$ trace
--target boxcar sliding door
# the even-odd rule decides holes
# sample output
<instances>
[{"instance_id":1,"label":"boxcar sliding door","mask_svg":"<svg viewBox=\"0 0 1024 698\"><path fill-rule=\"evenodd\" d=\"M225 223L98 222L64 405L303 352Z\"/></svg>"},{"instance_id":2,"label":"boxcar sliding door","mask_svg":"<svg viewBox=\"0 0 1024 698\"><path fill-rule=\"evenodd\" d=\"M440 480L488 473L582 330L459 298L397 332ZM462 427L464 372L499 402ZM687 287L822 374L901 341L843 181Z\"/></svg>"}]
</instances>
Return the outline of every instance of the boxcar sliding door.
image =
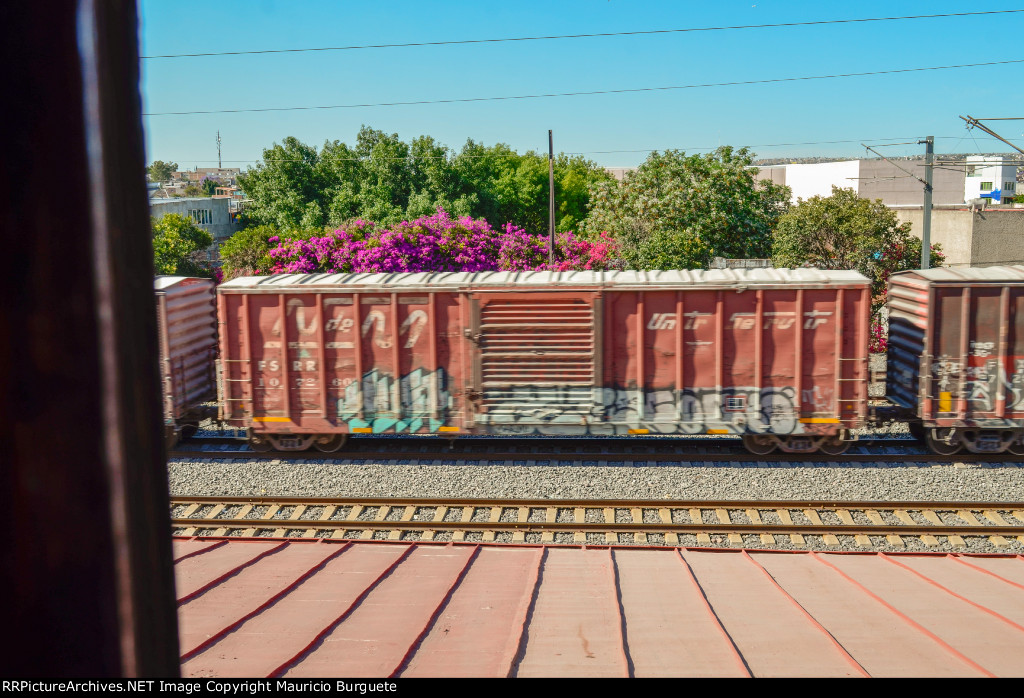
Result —
<instances>
[{"instance_id":1,"label":"boxcar sliding door","mask_svg":"<svg viewBox=\"0 0 1024 698\"><path fill-rule=\"evenodd\" d=\"M495 433L524 434L585 434L593 422L601 420L601 307L599 294L592 292L514 292L471 294L472 324L470 331L474 346L472 390L478 430Z\"/></svg>"}]
</instances>

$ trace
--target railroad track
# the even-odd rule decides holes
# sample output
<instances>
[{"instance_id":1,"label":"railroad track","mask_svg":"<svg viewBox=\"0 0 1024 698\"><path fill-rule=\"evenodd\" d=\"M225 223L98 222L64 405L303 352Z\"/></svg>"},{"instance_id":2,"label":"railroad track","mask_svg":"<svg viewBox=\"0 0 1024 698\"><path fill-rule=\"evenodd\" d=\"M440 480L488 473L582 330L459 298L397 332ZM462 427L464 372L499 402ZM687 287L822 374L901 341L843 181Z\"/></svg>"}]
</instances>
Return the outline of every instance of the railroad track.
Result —
<instances>
[{"instance_id":1,"label":"railroad track","mask_svg":"<svg viewBox=\"0 0 1024 698\"><path fill-rule=\"evenodd\" d=\"M962 453L946 456L933 454L914 439L876 439L859 442L843 455L777 453L757 455L744 451L738 439L678 439L651 437L614 439L520 438L516 439L466 438L451 441L420 437L363 437L351 439L347 447L337 452L323 453L315 450L291 452L255 452L239 439L220 437L195 438L179 445L168 454L171 459L236 458L267 460L310 460L352 462L371 461L505 461L555 465L591 465L629 460L655 463L676 462L833 462L856 463L885 462L972 463L1024 463L1024 457L1007 454L984 454Z\"/></svg>"},{"instance_id":2,"label":"railroad track","mask_svg":"<svg viewBox=\"0 0 1024 698\"><path fill-rule=\"evenodd\" d=\"M1024 545L1024 502L857 502L618 500L438 500L391 498L172 497L171 504L172 525L177 536L194 536L342 538L389 540L454 541L591 545L678 545L690 547L776 547L818 549L960 549L981 547L1018 553Z\"/></svg>"}]
</instances>

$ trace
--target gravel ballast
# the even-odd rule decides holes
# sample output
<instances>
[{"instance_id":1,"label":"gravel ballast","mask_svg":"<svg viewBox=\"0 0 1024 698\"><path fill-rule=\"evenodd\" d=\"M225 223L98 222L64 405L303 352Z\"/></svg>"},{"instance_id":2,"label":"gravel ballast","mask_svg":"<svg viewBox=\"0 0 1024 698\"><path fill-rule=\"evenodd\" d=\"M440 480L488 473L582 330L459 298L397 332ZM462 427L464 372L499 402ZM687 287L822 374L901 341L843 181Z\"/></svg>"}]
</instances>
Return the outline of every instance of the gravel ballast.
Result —
<instances>
[{"instance_id":1,"label":"gravel ballast","mask_svg":"<svg viewBox=\"0 0 1024 698\"><path fill-rule=\"evenodd\" d=\"M201 459L193 461L175 460L168 465L172 496L246 496L466 498L565 499L790 500L796 503L810 500L1024 502L1024 463L1015 461L996 464L914 464L788 465L777 463L720 463L703 461L653 467L626 463L618 466L506 464L478 464L436 461L404 465L374 462ZM929 547L910 537L904 547L889 546L879 536L871 550L965 552L941 538L939 547ZM1020 554L1024 549L1020 541L1008 538L1009 546L1000 547L976 537L968 543L967 552ZM755 536L744 536L743 548L807 549L790 543L787 536L776 536L774 545L765 545ZM827 546L817 536L807 536L810 548L834 550L861 550L851 536L840 537L840 546ZM693 545L692 536L680 536L682 545ZM724 536L722 547L732 547Z\"/></svg>"},{"instance_id":2,"label":"gravel ballast","mask_svg":"<svg viewBox=\"0 0 1024 698\"><path fill-rule=\"evenodd\" d=\"M251 495L319 497L421 497L426 498L611 499L851 500L874 501L1024 501L1024 462L972 464L916 464L786 465L778 463L715 463L706 461L680 465L639 466L627 462L620 466L552 465L487 465L434 461L428 464L406 465L373 462L254 460L204 458L196 461L175 460L168 466L172 496L206 495L243 496Z\"/></svg>"}]
</instances>

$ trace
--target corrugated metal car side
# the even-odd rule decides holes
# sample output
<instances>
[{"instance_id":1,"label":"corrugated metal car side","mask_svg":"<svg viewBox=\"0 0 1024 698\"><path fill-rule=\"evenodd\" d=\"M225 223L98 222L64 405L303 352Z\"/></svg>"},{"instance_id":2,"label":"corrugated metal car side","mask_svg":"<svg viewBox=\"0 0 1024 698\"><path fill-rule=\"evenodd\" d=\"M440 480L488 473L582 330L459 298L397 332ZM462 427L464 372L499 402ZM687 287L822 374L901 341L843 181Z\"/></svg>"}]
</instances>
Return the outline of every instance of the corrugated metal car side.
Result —
<instances>
[{"instance_id":1,"label":"corrugated metal car side","mask_svg":"<svg viewBox=\"0 0 1024 698\"><path fill-rule=\"evenodd\" d=\"M606 410L606 420L630 426L634 431L704 433L828 434L861 425L866 417L866 346L868 310L867 285L847 287L807 286L790 290L781 288L606 292L605 368Z\"/></svg>"},{"instance_id":2,"label":"corrugated metal car side","mask_svg":"<svg viewBox=\"0 0 1024 698\"><path fill-rule=\"evenodd\" d=\"M919 272L893 276L890 285L889 393L892 400L911 409L929 426L1001 426L1008 420L1024 420L1024 279L1009 277L1005 279L921 279Z\"/></svg>"},{"instance_id":3,"label":"corrugated metal car side","mask_svg":"<svg viewBox=\"0 0 1024 698\"><path fill-rule=\"evenodd\" d=\"M235 425L270 433L438 433L458 431L464 427L460 400L463 394L465 360L462 334L466 312L459 294L426 291L345 293L340 287L337 292L262 292L222 293L220 297L224 418Z\"/></svg>"},{"instance_id":4,"label":"corrugated metal car side","mask_svg":"<svg viewBox=\"0 0 1024 698\"><path fill-rule=\"evenodd\" d=\"M216 312L214 284L210 279L190 278L170 279L164 277L158 280L157 301L161 375L164 388L165 418L180 421L199 405L213 399L216 394L214 373L212 369L216 345Z\"/></svg>"},{"instance_id":5,"label":"corrugated metal car side","mask_svg":"<svg viewBox=\"0 0 1024 698\"><path fill-rule=\"evenodd\" d=\"M811 450L863 423L866 414L868 281L857 273L810 270L726 271L718 272L521 273L291 276L239 279L220 286L222 404L225 418L258 434L299 434L324 450L335 445L325 435L353 432L546 434L709 433L771 435L763 446ZM274 447L305 448L306 441L274 442Z\"/></svg>"}]
</instances>

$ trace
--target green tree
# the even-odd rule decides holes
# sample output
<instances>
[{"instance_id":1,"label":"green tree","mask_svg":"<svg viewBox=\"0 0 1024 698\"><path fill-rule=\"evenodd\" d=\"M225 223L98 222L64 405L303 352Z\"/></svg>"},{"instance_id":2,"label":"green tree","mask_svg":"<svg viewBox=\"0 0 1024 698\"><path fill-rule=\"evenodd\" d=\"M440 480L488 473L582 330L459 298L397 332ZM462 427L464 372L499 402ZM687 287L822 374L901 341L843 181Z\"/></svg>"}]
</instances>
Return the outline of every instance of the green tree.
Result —
<instances>
[{"instance_id":1,"label":"green tree","mask_svg":"<svg viewBox=\"0 0 1024 698\"><path fill-rule=\"evenodd\" d=\"M200 184L201 189L204 196L214 196L216 188L220 185L216 180L208 178L203 178Z\"/></svg>"},{"instance_id":2,"label":"green tree","mask_svg":"<svg viewBox=\"0 0 1024 698\"><path fill-rule=\"evenodd\" d=\"M922 241L910 234L911 223L900 223L895 213L880 201L860 198L853 189L842 189L834 186L830 197L815 196L807 200L801 200L780 219L773 238L772 253L773 264L777 267L796 267L808 265L824 269L855 269L872 280L873 311L877 311L884 303L886 281L892 272L919 268ZM931 266L940 266L944 260L938 245L931 245Z\"/></svg>"},{"instance_id":3,"label":"green tree","mask_svg":"<svg viewBox=\"0 0 1024 698\"><path fill-rule=\"evenodd\" d=\"M205 259L207 249L213 242L211 235L197 226L190 218L179 214L166 214L161 219L152 218L151 223L153 241L155 273L160 274L191 276L213 277L213 273Z\"/></svg>"},{"instance_id":4,"label":"green tree","mask_svg":"<svg viewBox=\"0 0 1024 698\"><path fill-rule=\"evenodd\" d=\"M263 151L263 162L238 177L239 184L253 204L247 212L248 218L258 224L274 225L282 229L301 227L322 227L325 223L325 201L328 189L324 181L318 164L320 159L316 149L302 143L294 137L287 137L280 146L275 143L272 147Z\"/></svg>"},{"instance_id":5,"label":"green tree","mask_svg":"<svg viewBox=\"0 0 1024 698\"><path fill-rule=\"evenodd\" d=\"M549 206L549 177L547 156L531 151L521 155L503 143L488 147L469 139L451 165L462 182L462 200L472 202L472 216L484 218L497 225L511 222L533 233L545 233L548 228ZM554 175L556 210L556 228L557 232L578 231L589 209L591 189L599 184L612 182L613 178L600 166L579 156L571 157L559 153L554 162Z\"/></svg>"},{"instance_id":6,"label":"green tree","mask_svg":"<svg viewBox=\"0 0 1024 698\"><path fill-rule=\"evenodd\" d=\"M621 182L599 183L592 193L589 214L583 227L589 234L607 230L615 237L627 268L642 269L705 268L714 256L737 258L757 258L770 256L771 232L788 205L789 189L768 181L756 182L752 167L752 154L745 148L720 147L712 154L687 156L683 151L653 152L644 163Z\"/></svg>"},{"instance_id":7,"label":"green tree","mask_svg":"<svg viewBox=\"0 0 1024 698\"><path fill-rule=\"evenodd\" d=\"M267 272L271 265L269 250L274 246L268 241L275 236L281 237L277 227L266 225L253 225L235 233L221 245L220 256L223 263L224 276L226 280L239 276L252 275Z\"/></svg>"},{"instance_id":8,"label":"green tree","mask_svg":"<svg viewBox=\"0 0 1024 698\"><path fill-rule=\"evenodd\" d=\"M275 225L281 230L335 227L359 218L385 226L431 214L440 206L453 215L485 218L499 225L510 221L533 232L546 232L548 216L548 175L546 158L531 152L522 156L503 144L487 147L469 140L458 154L426 135L406 143L393 134L362 126L353 147L337 141L327 141L319 151L291 137L263 152L263 162L238 179L253 204L246 217L256 224ZM590 186L611 178L594 162L560 155L555 164L556 224L559 231L572 230L586 216Z\"/></svg>"},{"instance_id":9,"label":"green tree","mask_svg":"<svg viewBox=\"0 0 1024 698\"><path fill-rule=\"evenodd\" d=\"M178 170L178 164L155 160L147 169L153 182L162 182L167 181L171 178L171 174Z\"/></svg>"}]
</instances>

